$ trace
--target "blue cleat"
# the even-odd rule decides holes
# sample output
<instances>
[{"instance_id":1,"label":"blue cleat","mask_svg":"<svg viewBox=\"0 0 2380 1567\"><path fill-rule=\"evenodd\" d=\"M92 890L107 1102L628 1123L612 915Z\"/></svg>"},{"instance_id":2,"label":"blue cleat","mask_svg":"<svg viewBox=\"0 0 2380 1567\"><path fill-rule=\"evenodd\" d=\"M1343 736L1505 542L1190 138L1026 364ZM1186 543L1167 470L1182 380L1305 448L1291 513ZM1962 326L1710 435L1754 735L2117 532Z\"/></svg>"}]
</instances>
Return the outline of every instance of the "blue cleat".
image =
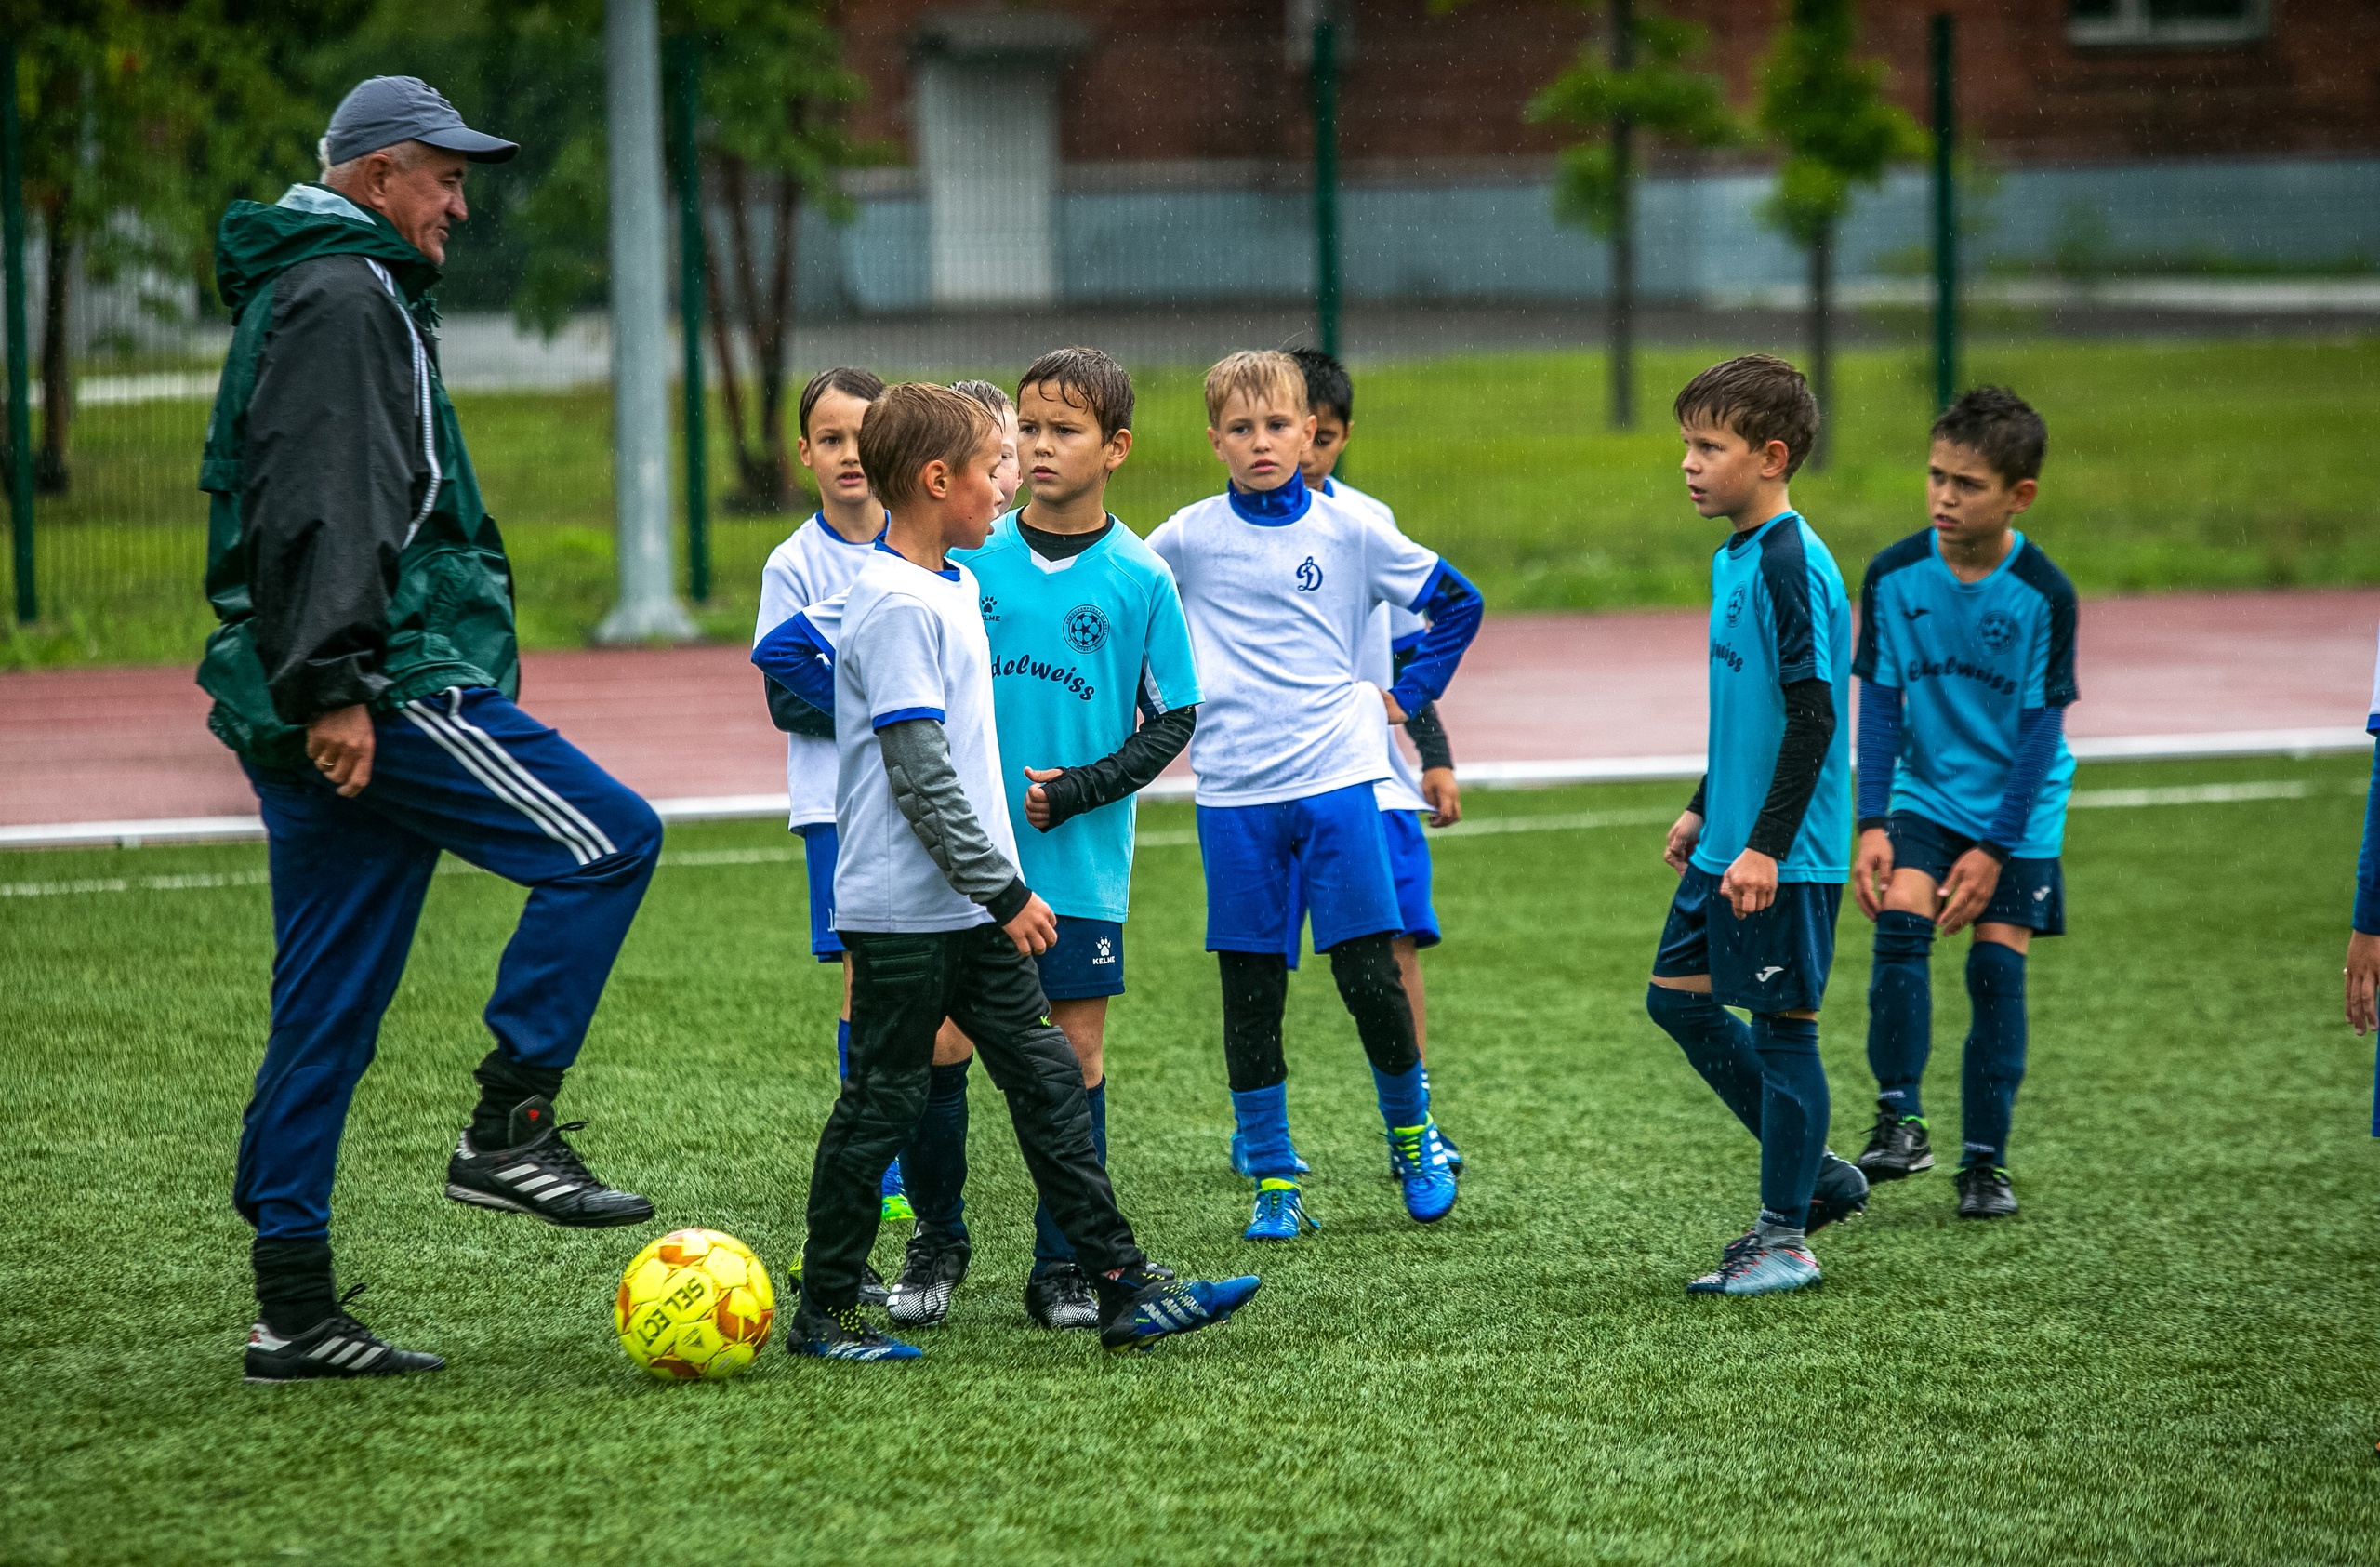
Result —
<instances>
[{"instance_id":1,"label":"blue cleat","mask_svg":"<svg viewBox=\"0 0 2380 1567\"><path fill-rule=\"evenodd\" d=\"M1745 1295L1791 1291L1819 1282L1822 1277L1818 1262L1805 1245L1761 1246L1756 1232L1747 1232L1726 1246L1719 1268L1687 1283L1688 1294Z\"/></svg>"},{"instance_id":2,"label":"blue cleat","mask_svg":"<svg viewBox=\"0 0 2380 1567\"><path fill-rule=\"evenodd\" d=\"M1111 1310L1101 1327L1102 1345L1110 1351L1152 1349L1163 1338L1187 1334L1225 1321L1261 1289L1261 1280L1252 1274L1216 1281L1175 1280L1158 1270L1128 1277L1148 1278L1148 1283Z\"/></svg>"},{"instance_id":3,"label":"blue cleat","mask_svg":"<svg viewBox=\"0 0 2380 1567\"><path fill-rule=\"evenodd\" d=\"M1447 1155L1430 1124L1392 1130L1387 1133L1393 1171L1402 1188L1405 1204L1409 1215L1421 1223L1435 1223L1451 1210L1457 1198L1457 1183Z\"/></svg>"},{"instance_id":4,"label":"blue cleat","mask_svg":"<svg viewBox=\"0 0 2380 1567\"><path fill-rule=\"evenodd\" d=\"M1433 1119L1429 1127L1429 1135L1437 1151L1443 1154L1446 1168L1459 1176L1463 1167L1463 1159L1458 1149ZM1395 1153L1392 1148L1389 1164L1389 1179L1401 1179Z\"/></svg>"},{"instance_id":5,"label":"blue cleat","mask_svg":"<svg viewBox=\"0 0 2380 1567\"><path fill-rule=\"evenodd\" d=\"M1248 1163L1245 1137L1236 1132L1231 1138L1231 1163L1234 1173L1244 1177L1252 1177L1253 1174ZM1310 1166L1302 1157L1294 1156L1296 1173L1302 1175L1310 1172Z\"/></svg>"},{"instance_id":6,"label":"blue cleat","mask_svg":"<svg viewBox=\"0 0 2380 1567\"><path fill-rule=\"evenodd\" d=\"M1260 1182L1250 1223L1242 1238L1250 1241L1289 1241L1298 1239L1306 1228L1318 1231L1320 1226L1302 1210L1301 1188L1293 1181L1267 1177Z\"/></svg>"},{"instance_id":7,"label":"blue cleat","mask_svg":"<svg viewBox=\"0 0 2380 1567\"><path fill-rule=\"evenodd\" d=\"M918 1348L878 1332L861 1314L856 1305L835 1311L812 1307L806 1300L793 1316L787 1348L795 1355L850 1361L881 1361L916 1360L923 1354Z\"/></svg>"},{"instance_id":8,"label":"blue cleat","mask_svg":"<svg viewBox=\"0 0 2380 1567\"><path fill-rule=\"evenodd\" d=\"M900 1161L896 1157L888 1166L880 1186L881 1205L880 1215L881 1222L911 1222L917 1217L906 1194Z\"/></svg>"}]
</instances>

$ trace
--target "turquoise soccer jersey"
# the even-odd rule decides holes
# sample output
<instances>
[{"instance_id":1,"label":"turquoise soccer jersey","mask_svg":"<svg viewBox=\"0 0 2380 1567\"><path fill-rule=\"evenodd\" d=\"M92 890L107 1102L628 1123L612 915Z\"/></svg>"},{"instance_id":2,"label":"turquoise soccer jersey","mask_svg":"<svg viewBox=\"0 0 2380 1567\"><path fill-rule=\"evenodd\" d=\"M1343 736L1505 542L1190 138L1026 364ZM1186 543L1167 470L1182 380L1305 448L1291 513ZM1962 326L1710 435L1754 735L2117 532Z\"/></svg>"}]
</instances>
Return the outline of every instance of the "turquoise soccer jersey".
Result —
<instances>
[{"instance_id":1,"label":"turquoise soccer jersey","mask_svg":"<svg viewBox=\"0 0 2380 1567\"><path fill-rule=\"evenodd\" d=\"M1817 678L1831 684L1836 724L1818 783L1791 851L1778 865L1780 882L1842 883L1847 879L1851 823L1849 673L1851 640L1847 595L1837 565L1822 542L1798 513L1788 511L1723 544L1713 557L1709 675L1709 737L1704 793L1705 822L1691 862L1712 875L1723 875L1747 843L1772 783L1786 719L1783 686Z\"/></svg>"},{"instance_id":2,"label":"turquoise soccer jersey","mask_svg":"<svg viewBox=\"0 0 2380 1567\"><path fill-rule=\"evenodd\" d=\"M1102 541L1066 561L1044 561L1023 540L1013 512L999 519L983 548L951 552L977 577L991 654L995 711L1009 809L1025 882L1061 916L1123 922L1128 914L1136 802L1130 797L1074 817L1044 834L1025 817L1025 769L1085 765L1109 756L1134 732L1136 712L1160 713L1201 701L1188 630L1170 571L1138 537L1113 521Z\"/></svg>"},{"instance_id":3,"label":"turquoise soccer jersey","mask_svg":"<svg viewBox=\"0 0 2380 1567\"><path fill-rule=\"evenodd\" d=\"M1856 674L1872 684L1898 691L1903 704L1901 744L1893 772L1892 808L1911 810L1970 838L1983 840L2002 803L2017 747L2020 715L2027 709L2065 707L2075 700L2076 596L2064 574L2019 533L2003 563L1977 582L1962 583L1940 559L1937 539L1930 527L1890 547L1871 560L1863 585ZM2016 858L2058 857L2075 764L2061 734L2048 772L2027 819L2021 842L2007 846Z\"/></svg>"}]
</instances>

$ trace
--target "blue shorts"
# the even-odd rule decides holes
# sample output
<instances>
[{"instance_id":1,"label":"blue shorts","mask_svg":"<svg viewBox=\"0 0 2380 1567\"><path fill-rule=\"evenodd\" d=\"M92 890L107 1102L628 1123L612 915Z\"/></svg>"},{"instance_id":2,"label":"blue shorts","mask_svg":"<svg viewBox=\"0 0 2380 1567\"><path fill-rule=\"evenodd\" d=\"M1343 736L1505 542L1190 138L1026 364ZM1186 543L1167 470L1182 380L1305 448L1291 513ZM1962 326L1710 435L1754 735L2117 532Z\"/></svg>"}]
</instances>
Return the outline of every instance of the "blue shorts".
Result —
<instances>
[{"instance_id":1,"label":"blue shorts","mask_svg":"<svg viewBox=\"0 0 2380 1567\"><path fill-rule=\"evenodd\" d=\"M1108 997L1124 993L1124 928L1122 923L1056 914L1057 944L1036 959L1045 997L1051 1002Z\"/></svg>"},{"instance_id":2,"label":"blue shorts","mask_svg":"<svg viewBox=\"0 0 2380 1567\"><path fill-rule=\"evenodd\" d=\"M1977 923L1996 923L2020 926L2046 937L2065 934L2062 869L2059 858L2023 858L2012 857L2003 863L1998 886ZM1891 816L1889 829L1897 867L1919 870L1939 883L1958 858L1977 845L1977 842L1914 812L1897 811Z\"/></svg>"},{"instance_id":3,"label":"blue shorts","mask_svg":"<svg viewBox=\"0 0 2380 1567\"><path fill-rule=\"evenodd\" d=\"M1719 890L1721 878L1689 864L1681 880L1662 933L1652 975L1670 979L1708 974L1716 1002L1763 1014L1820 1008L1833 955L1835 928L1843 889L1842 883L1798 882L1780 883L1770 908L1739 920Z\"/></svg>"},{"instance_id":4,"label":"blue shorts","mask_svg":"<svg viewBox=\"0 0 2380 1567\"><path fill-rule=\"evenodd\" d=\"M1412 939L1420 949L1437 945L1443 939L1432 899L1433 862L1418 812L1385 809L1382 814L1399 912L1398 939ZM1285 949L1290 968L1297 968L1302 955L1301 935L1306 910L1301 883L1292 888L1292 913Z\"/></svg>"},{"instance_id":5,"label":"blue shorts","mask_svg":"<svg viewBox=\"0 0 2380 1567\"><path fill-rule=\"evenodd\" d=\"M811 928L811 950L821 963L840 963L845 949L836 929L833 903L833 887L839 857L839 834L835 822L807 824L796 830L804 843Z\"/></svg>"},{"instance_id":6,"label":"blue shorts","mask_svg":"<svg viewBox=\"0 0 2380 1567\"><path fill-rule=\"evenodd\" d=\"M1208 898L1207 949L1282 954L1293 939L1300 905L1311 915L1315 944L1319 951L1361 936L1395 933L1404 928L1384 828L1371 783L1365 782L1311 797L1269 804L1234 807L1197 806L1197 817Z\"/></svg>"}]
</instances>

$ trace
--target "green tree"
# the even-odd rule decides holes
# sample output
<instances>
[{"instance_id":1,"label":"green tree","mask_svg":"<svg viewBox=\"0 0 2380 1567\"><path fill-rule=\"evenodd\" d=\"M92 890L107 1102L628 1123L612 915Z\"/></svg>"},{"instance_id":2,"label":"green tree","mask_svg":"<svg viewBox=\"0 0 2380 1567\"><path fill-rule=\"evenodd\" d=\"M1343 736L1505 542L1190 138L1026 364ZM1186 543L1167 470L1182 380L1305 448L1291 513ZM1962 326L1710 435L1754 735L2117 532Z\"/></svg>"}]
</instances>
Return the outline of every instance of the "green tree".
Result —
<instances>
[{"instance_id":1,"label":"green tree","mask_svg":"<svg viewBox=\"0 0 2380 1567\"><path fill-rule=\"evenodd\" d=\"M1762 210L1763 219L1805 249L1808 256L1811 380L1822 413L1819 435L1807 464L1815 470L1825 466L1833 419L1831 316L1836 230L1857 186L1878 187L1891 161L1924 156L1929 139L1911 117L1883 96L1886 68L1878 60L1858 59L1857 0L1787 0L1785 21L1762 65L1757 121L1763 135L1785 153L1774 193Z\"/></svg>"},{"instance_id":2,"label":"green tree","mask_svg":"<svg viewBox=\"0 0 2380 1567\"><path fill-rule=\"evenodd\" d=\"M1741 140L1742 130L1727 108L1721 78L1688 67L1708 44L1703 28L1660 14L1652 0L1608 0L1607 58L1599 59L1591 46L1527 105L1526 118L1600 128L1604 138L1566 148L1560 155L1554 201L1557 217L1606 239L1610 246L1609 353L1611 371L1610 420L1614 429L1630 429L1634 423L1633 329L1636 285L1634 196L1638 177L1635 139L1639 130L1685 146L1711 149Z\"/></svg>"}]
</instances>

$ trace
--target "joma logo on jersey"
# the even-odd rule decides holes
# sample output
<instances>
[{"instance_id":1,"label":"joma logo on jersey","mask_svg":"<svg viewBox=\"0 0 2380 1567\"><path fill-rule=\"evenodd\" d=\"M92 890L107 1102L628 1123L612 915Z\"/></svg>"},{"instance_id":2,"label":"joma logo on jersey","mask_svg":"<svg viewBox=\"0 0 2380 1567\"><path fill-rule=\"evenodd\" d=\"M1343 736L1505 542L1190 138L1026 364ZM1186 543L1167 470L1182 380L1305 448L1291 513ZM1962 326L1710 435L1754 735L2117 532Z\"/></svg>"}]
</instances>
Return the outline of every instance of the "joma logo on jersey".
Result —
<instances>
[{"instance_id":1,"label":"joma logo on jersey","mask_svg":"<svg viewBox=\"0 0 2380 1567\"><path fill-rule=\"evenodd\" d=\"M1296 581L1300 591L1312 592L1318 591L1323 584L1324 573L1310 554L1296 570Z\"/></svg>"}]
</instances>

